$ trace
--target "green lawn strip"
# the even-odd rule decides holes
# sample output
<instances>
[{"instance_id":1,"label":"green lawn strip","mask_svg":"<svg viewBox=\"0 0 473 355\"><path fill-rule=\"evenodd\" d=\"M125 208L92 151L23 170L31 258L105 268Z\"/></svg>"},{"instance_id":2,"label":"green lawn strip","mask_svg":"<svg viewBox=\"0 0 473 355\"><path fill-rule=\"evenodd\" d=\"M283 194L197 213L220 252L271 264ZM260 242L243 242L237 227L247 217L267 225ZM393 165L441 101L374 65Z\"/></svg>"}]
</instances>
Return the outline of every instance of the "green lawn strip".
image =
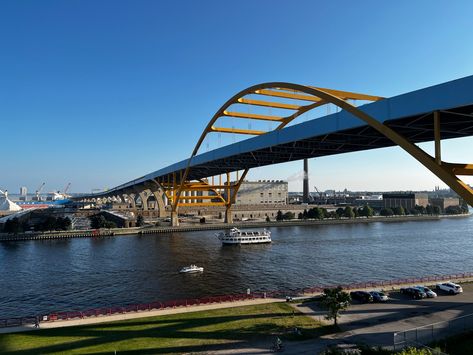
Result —
<instances>
[{"instance_id":1,"label":"green lawn strip","mask_svg":"<svg viewBox=\"0 0 473 355\"><path fill-rule=\"evenodd\" d=\"M332 330L331 326L324 326L311 318L299 313L286 303L270 303L266 304L168 315L73 327L49 329L29 332L0 335L0 353L22 354L55 353L97 353L118 351L131 353L135 351L147 349L157 353L180 353L188 351L209 350L221 344L235 342L253 342L270 341L276 334L287 340L299 340L317 337ZM301 336L293 333L294 326L301 330Z\"/></svg>"}]
</instances>

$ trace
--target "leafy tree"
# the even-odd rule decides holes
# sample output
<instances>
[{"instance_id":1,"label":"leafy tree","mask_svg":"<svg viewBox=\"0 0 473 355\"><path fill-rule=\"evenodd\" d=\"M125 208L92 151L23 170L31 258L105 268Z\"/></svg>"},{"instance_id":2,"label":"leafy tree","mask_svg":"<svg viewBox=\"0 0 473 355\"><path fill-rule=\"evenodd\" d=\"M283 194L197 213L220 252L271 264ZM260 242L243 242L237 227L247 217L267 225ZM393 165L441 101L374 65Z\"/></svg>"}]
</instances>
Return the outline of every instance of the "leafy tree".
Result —
<instances>
[{"instance_id":1,"label":"leafy tree","mask_svg":"<svg viewBox=\"0 0 473 355\"><path fill-rule=\"evenodd\" d=\"M345 210L344 209L340 207L341 208L337 208L336 213L338 217L339 218L343 217L345 212Z\"/></svg>"},{"instance_id":2,"label":"leafy tree","mask_svg":"<svg viewBox=\"0 0 473 355\"><path fill-rule=\"evenodd\" d=\"M91 228L95 229L106 228L117 228L117 226L115 222L106 220L104 216L102 215L94 215L96 216L92 216L89 218L91 222Z\"/></svg>"},{"instance_id":3,"label":"leafy tree","mask_svg":"<svg viewBox=\"0 0 473 355\"><path fill-rule=\"evenodd\" d=\"M462 201L461 206L462 213L466 213L465 214L469 213L469 211L468 204L464 201Z\"/></svg>"},{"instance_id":4,"label":"leafy tree","mask_svg":"<svg viewBox=\"0 0 473 355\"><path fill-rule=\"evenodd\" d=\"M354 218L354 216L355 216L353 211L351 207L350 206L346 206L344 210L344 214L343 212L344 217L349 218Z\"/></svg>"},{"instance_id":5,"label":"leafy tree","mask_svg":"<svg viewBox=\"0 0 473 355\"><path fill-rule=\"evenodd\" d=\"M301 211L298 215L298 219L301 220L303 219L303 214Z\"/></svg>"},{"instance_id":6,"label":"leafy tree","mask_svg":"<svg viewBox=\"0 0 473 355\"><path fill-rule=\"evenodd\" d=\"M67 217L57 217L55 225L56 223L55 229L58 230L67 230L71 229L72 225L72 224L71 220Z\"/></svg>"},{"instance_id":7,"label":"leafy tree","mask_svg":"<svg viewBox=\"0 0 473 355\"><path fill-rule=\"evenodd\" d=\"M347 309L349 305L351 300L350 296L347 292L343 291L342 287L339 286L335 288L326 288L321 298L321 305L329 311L325 318L329 320L334 319L334 325L337 325L337 320L340 314L340 311Z\"/></svg>"},{"instance_id":8,"label":"leafy tree","mask_svg":"<svg viewBox=\"0 0 473 355\"><path fill-rule=\"evenodd\" d=\"M303 214L303 219L307 219L308 218L308 214L307 209L304 209Z\"/></svg>"},{"instance_id":9,"label":"leafy tree","mask_svg":"<svg viewBox=\"0 0 473 355\"><path fill-rule=\"evenodd\" d=\"M403 207L401 206L396 206L393 211L395 215L405 215L405 211Z\"/></svg>"},{"instance_id":10,"label":"leafy tree","mask_svg":"<svg viewBox=\"0 0 473 355\"><path fill-rule=\"evenodd\" d=\"M207 223L206 222L206 218L205 217L201 217L200 219L200 223L203 224Z\"/></svg>"},{"instance_id":11,"label":"leafy tree","mask_svg":"<svg viewBox=\"0 0 473 355\"><path fill-rule=\"evenodd\" d=\"M362 216L364 216L368 218L373 216L373 208L372 208L366 204L363 208L362 211Z\"/></svg>"},{"instance_id":12,"label":"leafy tree","mask_svg":"<svg viewBox=\"0 0 473 355\"><path fill-rule=\"evenodd\" d=\"M5 232L10 233L16 234L22 231L21 226L21 225L18 218L16 217L9 219L5 222L4 229Z\"/></svg>"},{"instance_id":13,"label":"leafy tree","mask_svg":"<svg viewBox=\"0 0 473 355\"><path fill-rule=\"evenodd\" d=\"M283 219L283 214L281 210L278 210L276 218L277 221L282 221Z\"/></svg>"},{"instance_id":14,"label":"leafy tree","mask_svg":"<svg viewBox=\"0 0 473 355\"><path fill-rule=\"evenodd\" d=\"M340 218L338 214L337 215L336 211L330 211L328 214L328 218L337 219L339 219Z\"/></svg>"},{"instance_id":15,"label":"leafy tree","mask_svg":"<svg viewBox=\"0 0 473 355\"><path fill-rule=\"evenodd\" d=\"M143 226L144 224L144 219L142 215L141 214L137 216L136 222L136 226L139 227Z\"/></svg>"},{"instance_id":16,"label":"leafy tree","mask_svg":"<svg viewBox=\"0 0 473 355\"><path fill-rule=\"evenodd\" d=\"M267 214L266 218L266 222L270 222L271 220L269 216Z\"/></svg>"},{"instance_id":17,"label":"leafy tree","mask_svg":"<svg viewBox=\"0 0 473 355\"><path fill-rule=\"evenodd\" d=\"M292 212L289 211L287 212L283 215L283 219L286 220L291 220L295 218L295 214Z\"/></svg>"},{"instance_id":18,"label":"leafy tree","mask_svg":"<svg viewBox=\"0 0 473 355\"><path fill-rule=\"evenodd\" d=\"M408 210L409 214L414 215L418 215L420 214L419 210L415 208L412 208Z\"/></svg>"},{"instance_id":19,"label":"leafy tree","mask_svg":"<svg viewBox=\"0 0 473 355\"><path fill-rule=\"evenodd\" d=\"M424 214L426 213L426 209L425 207L420 205L416 205L415 208L419 213L420 214Z\"/></svg>"},{"instance_id":20,"label":"leafy tree","mask_svg":"<svg viewBox=\"0 0 473 355\"><path fill-rule=\"evenodd\" d=\"M330 213L328 212L326 208L319 208L321 209L322 219L327 218L331 217L330 216Z\"/></svg>"},{"instance_id":21,"label":"leafy tree","mask_svg":"<svg viewBox=\"0 0 473 355\"><path fill-rule=\"evenodd\" d=\"M314 207L313 209L313 213L314 217L312 218L319 219L323 219L323 211L318 207Z\"/></svg>"},{"instance_id":22,"label":"leafy tree","mask_svg":"<svg viewBox=\"0 0 473 355\"><path fill-rule=\"evenodd\" d=\"M380 210L380 215L383 216L392 216L394 214L392 210L393 209L388 208L384 208Z\"/></svg>"},{"instance_id":23,"label":"leafy tree","mask_svg":"<svg viewBox=\"0 0 473 355\"><path fill-rule=\"evenodd\" d=\"M449 206L445 209L445 213L448 214L459 214L463 213L462 208L459 206Z\"/></svg>"},{"instance_id":24,"label":"leafy tree","mask_svg":"<svg viewBox=\"0 0 473 355\"><path fill-rule=\"evenodd\" d=\"M359 208L358 210L355 206L352 210L353 210L354 217L356 218L360 216L360 213Z\"/></svg>"},{"instance_id":25,"label":"leafy tree","mask_svg":"<svg viewBox=\"0 0 473 355\"><path fill-rule=\"evenodd\" d=\"M308 210L307 214L307 218L312 219L316 218L316 215L315 208L312 208Z\"/></svg>"},{"instance_id":26,"label":"leafy tree","mask_svg":"<svg viewBox=\"0 0 473 355\"><path fill-rule=\"evenodd\" d=\"M433 213L433 207L429 204L428 206L427 204L426 210L426 214L432 215Z\"/></svg>"},{"instance_id":27,"label":"leafy tree","mask_svg":"<svg viewBox=\"0 0 473 355\"><path fill-rule=\"evenodd\" d=\"M434 204L432 211L434 215L439 215L441 211L440 207L435 205Z\"/></svg>"}]
</instances>

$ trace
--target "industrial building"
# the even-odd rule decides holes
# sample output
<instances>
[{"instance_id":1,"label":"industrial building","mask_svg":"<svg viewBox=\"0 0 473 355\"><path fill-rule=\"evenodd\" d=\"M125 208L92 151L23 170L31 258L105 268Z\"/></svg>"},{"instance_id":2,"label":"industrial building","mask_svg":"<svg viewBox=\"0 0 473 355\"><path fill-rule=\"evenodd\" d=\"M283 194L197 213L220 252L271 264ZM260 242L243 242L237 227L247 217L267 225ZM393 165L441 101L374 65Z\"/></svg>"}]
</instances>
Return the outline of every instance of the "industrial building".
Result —
<instances>
[{"instance_id":1,"label":"industrial building","mask_svg":"<svg viewBox=\"0 0 473 355\"><path fill-rule=\"evenodd\" d=\"M424 193L383 193L384 208L391 208L402 207L405 209L413 209L416 205L426 207L429 203L428 195Z\"/></svg>"},{"instance_id":2,"label":"industrial building","mask_svg":"<svg viewBox=\"0 0 473 355\"><path fill-rule=\"evenodd\" d=\"M258 205L263 204L282 205L287 203L288 195L288 184L286 181L278 180L260 180L258 181L244 181L238 191L235 203L237 205Z\"/></svg>"}]
</instances>

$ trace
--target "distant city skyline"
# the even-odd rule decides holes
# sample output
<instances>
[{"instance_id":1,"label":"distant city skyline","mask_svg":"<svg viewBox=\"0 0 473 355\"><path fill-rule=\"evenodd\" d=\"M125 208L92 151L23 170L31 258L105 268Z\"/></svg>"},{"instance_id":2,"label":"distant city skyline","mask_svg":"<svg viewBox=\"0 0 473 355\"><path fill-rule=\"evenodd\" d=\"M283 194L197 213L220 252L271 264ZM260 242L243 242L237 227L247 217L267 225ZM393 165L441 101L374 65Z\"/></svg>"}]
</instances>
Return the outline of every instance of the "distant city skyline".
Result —
<instances>
[{"instance_id":1,"label":"distant city skyline","mask_svg":"<svg viewBox=\"0 0 473 355\"><path fill-rule=\"evenodd\" d=\"M473 2L461 1L444 5L429 1L385 3L380 7L378 2L317 4L313 2L283 3L244 1L229 11L227 4L215 1L190 2L114 1L25 1L0 3L0 31L4 34L0 59L0 119L2 130L2 163L0 169L0 188L16 194L23 185L32 193L45 181L44 192L61 190L71 181L70 192L89 192L95 189L110 188L189 157L201 133L216 110L235 93L253 84L270 81L284 81L359 92L388 97L473 74L473 47L468 45L472 34L471 17ZM432 190L435 186L446 187L442 182L400 148L386 148L377 150L317 158L309 160L310 188L363 191ZM289 191L302 191L302 161L250 170L248 180L281 179L289 182ZM443 141L442 157L448 161L470 163L473 139ZM202 150L213 149L227 143L214 134ZM433 143L420 145L432 153ZM295 123L313 118L310 114ZM471 176L463 181L473 184Z\"/></svg>"}]
</instances>

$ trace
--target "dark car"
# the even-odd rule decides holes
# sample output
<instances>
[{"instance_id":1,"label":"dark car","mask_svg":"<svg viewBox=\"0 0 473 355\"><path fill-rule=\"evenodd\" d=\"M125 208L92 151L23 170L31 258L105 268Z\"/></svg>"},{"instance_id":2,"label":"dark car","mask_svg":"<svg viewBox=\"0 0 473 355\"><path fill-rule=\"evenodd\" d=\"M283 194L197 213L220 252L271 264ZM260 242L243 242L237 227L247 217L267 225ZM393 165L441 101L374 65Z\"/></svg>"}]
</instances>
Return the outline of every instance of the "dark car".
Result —
<instances>
[{"instance_id":1,"label":"dark car","mask_svg":"<svg viewBox=\"0 0 473 355\"><path fill-rule=\"evenodd\" d=\"M349 293L351 294L350 295L353 300L356 300L363 303L373 302L373 298L371 294L369 292L363 291L353 291Z\"/></svg>"},{"instance_id":2,"label":"dark car","mask_svg":"<svg viewBox=\"0 0 473 355\"><path fill-rule=\"evenodd\" d=\"M422 291L417 288L413 287L409 287L405 288L401 288L399 293L407 295L413 298L414 299L422 299L427 297L426 293Z\"/></svg>"},{"instance_id":3,"label":"dark car","mask_svg":"<svg viewBox=\"0 0 473 355\"><path fill-rule=\"evenodd\" d=\"M370 291L371 296L372 295L374 303L375 302L386 302L390 299L389 298L385 293L378 291Z\"/></svg>"}]
</instances>

